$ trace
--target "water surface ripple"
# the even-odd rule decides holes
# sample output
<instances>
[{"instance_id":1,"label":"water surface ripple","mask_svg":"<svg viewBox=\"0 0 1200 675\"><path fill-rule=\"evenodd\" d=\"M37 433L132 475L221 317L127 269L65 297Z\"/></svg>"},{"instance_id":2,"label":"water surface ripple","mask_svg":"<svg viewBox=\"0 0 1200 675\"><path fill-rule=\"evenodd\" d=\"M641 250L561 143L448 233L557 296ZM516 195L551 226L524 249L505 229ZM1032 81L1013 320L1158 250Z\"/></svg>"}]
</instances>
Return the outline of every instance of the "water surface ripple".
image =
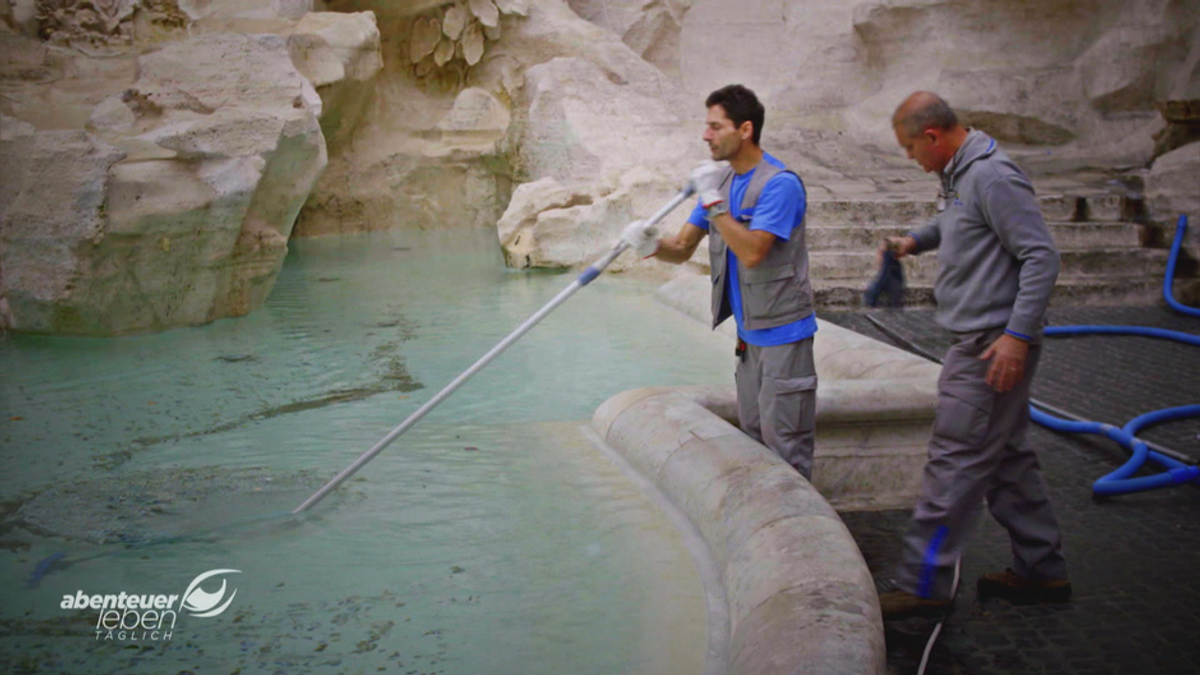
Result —
<instances>
[{"instance_id":1,"label":"water surface ripple","mask_svg":"<svg viewBox=\"0 0 1200 675\"><path fill-rule=\"evenodd\" d=\"M269 301L252 316L160 334L108 340L7 335L0 343L0 547L4 584L0 596L0 663L4 672L129 673L197 672L546 674L699 672L704 649L703 590L677 531L578 429L614 393L639 386L730 383L733 365L729 344L652 301L650 285L607 275L577 294L303 520L276 519L388 432L566 286L573 276L506 270L491 232L366 235L295 242ZM64 594L179 593L202 571L240 569L226 580L238 592L227 613L209 619L181 614L170 640L123 640L96 629L98 611L59 609ZM37 561L63 553L33 588L25 588Z\"/></svg>"}]
</instances>

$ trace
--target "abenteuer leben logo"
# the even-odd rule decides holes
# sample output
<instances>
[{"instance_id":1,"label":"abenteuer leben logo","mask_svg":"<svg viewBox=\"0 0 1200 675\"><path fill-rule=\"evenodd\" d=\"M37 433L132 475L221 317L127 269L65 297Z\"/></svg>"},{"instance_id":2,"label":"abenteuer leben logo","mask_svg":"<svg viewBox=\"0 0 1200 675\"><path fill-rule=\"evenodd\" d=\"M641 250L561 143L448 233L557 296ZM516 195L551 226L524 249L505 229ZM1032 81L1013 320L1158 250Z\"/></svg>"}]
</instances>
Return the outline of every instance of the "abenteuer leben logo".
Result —
<instances>
[{"instance_id":1,"label":"abenteuer leben logo","mask_svg":"<svg viewBox=\"0 0 1200 675\"><path fill-rule=\"evenodd\" d=\"M234 569L215 569L201 574L191 581L182 595L170 594L133 594L122 592L115 594L88 594L81 590L72 595L64 595L59 608L66 610L92 609L99 612L95 628L95 639L128 642L167 641L172 638L179 612L185 612L195 617L208 618L217 616L227 610L237 593L236 587L231 590L225 578L220 579L220 586L210 592L201 585L212 578L242 572Z\"/></svg>"}]
</instances>

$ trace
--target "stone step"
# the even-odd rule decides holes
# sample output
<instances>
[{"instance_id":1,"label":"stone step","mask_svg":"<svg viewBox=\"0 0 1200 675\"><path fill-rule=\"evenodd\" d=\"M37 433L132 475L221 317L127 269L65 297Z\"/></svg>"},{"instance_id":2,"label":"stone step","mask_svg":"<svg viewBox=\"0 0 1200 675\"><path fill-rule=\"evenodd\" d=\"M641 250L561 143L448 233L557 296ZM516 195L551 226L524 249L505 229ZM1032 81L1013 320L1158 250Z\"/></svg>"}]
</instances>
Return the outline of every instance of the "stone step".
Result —
<instances>
[{"instance_id":1,"label":"stone step","mask_svg":"<svg viewBox=\"0 0 1200 675\"><path fill-rule=\"evenodd\" d=\"M880 199L876 200L813 200L808 203L808 228L850 226L898 226L910 228L923 224L937 214L935 200ZM1077 195L1045 195L1038 197L1043 216L1049 222L1117 222L1134 219L1144 210L1142 200L1109 194Z\"/></svg>"},{"instance_id":2,"label":"stone step","mask_svg":"<svg viewBox=\"0 0 1200 675\"><path fill-rule=\"evenodd\" d=\"M1051 300L1051 306L1163 304L1162 291L1162 278L1127 278L1113 279L1077 277L1060 277ZM862 308L862 298L867 282L856 285L836 280L814 281L814 298L818 310ZM926 282L906 285L905 307L933 307L934 301L932 285ZM1200 307L1200 279L1176 279L1173 289L1175 298L1186 305Z\"/></svg>"},{"instance_id":3,"label":"stone step","mask_svg":"<svg viewBox=\"0 0 1200 675\"><path fill-rule=\"evenodd\" d=\"M1049 222L1049 228L1057 246L1062 251L1076 249L1092 249L1137 248L1141 247L1141 227L1135 223L1115 222L1093 222L1072 223L1068 222Z\"/></svg>"},{"instance_id":4,"label":"stone step","mask_svg":"<svg viewBox=\"0 0 1200 675\"><path fill-rule=\"evenodd\" d=\"M1079 277L1100 276L1116 278L1160 278L1165 272L1169 251L1161 249L1104 248L1100 249L1070 249L1060 250L1062 265L1060 277ZM876 252L872 250L850 252L840 251L809 251L810 278L814 280L860 280L864 286L877 274ZM937 255L930 253L903 259L905 280L913 284L932 283L937 273Z\"/></svg>"},{"instance_id":5,"label":"stone step","mask_svg":"<svg viewBox=\"0 0 1200 675\"><path fill-rule=\"evenodd\" d=\"M1043 216L1048 222L1055 221L1086 222L1092 221L1115 222L1132 219L1140 213L1143 207L1143 201L1111 194L1075 196L1056 195L1040 196L1039 200Z\"/></svg>"},{"instance_id":6,"label":"stone step","mask_svg":"<svg viewBox=\"0 0 1200 675\"><path fill-rule=\"evenodd\" d=\"M1059 249L1066 249L1140 247L1140 228L1137 224L1116 222L1085 222L1081 223L1055 222L1048 225ZM902 226L875 226L852 225L827 227L809 227L806 234L809 251L873 251L885 237L904 235L910 229Z\"/></svg>"},{"instance_id":7,"label":"stone step","mask_svg":"<svg viewBox=\"0 0 1200 675\"><path fill-rule=\"evenodd\" d=\"M925 223L938 213L934 201L894 200L832 200L830 201L810 201L807 206L806 222L809 229L845 226L873 227L879 225L906 227L910 228Z\"/></svg>"}]
</instances>

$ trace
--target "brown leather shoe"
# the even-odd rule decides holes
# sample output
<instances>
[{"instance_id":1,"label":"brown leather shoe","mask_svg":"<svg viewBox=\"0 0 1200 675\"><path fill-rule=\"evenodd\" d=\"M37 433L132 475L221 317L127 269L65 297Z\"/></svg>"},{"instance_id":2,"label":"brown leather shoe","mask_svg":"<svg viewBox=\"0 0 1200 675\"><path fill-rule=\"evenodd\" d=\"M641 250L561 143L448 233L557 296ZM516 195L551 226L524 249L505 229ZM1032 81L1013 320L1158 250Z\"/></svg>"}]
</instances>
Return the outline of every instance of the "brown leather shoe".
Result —
<instances>
[{"instance_id":1,"label":"brown leather shoe","mask_svg":"<svg viewBox=\"0 0 1200 675\"><path fill-rule=\"evenodd\" d=\"M1009 569L1005 571L985 574L978 579L977 590L979 598L997 597L1016 602L1036 603L1036 602L1059 603L1068 601L1072 593L1071 582L1066 579L1044 580L1024 578Z\"/></svg>"},{"instance_id":2,"label":"brown leather shoe","mask_svg":"<svg viewBox=\"0 0 1200 675\"><path fill-rule=\"evenodd\" d=\"M932 617L942 616L950 613L953 608L953 599L944 599L924 598L915 594L898 589L891 583L886 581L877 585L882 615L885 621L900 620L917 616Z\"/></svg>"}]
</instances>

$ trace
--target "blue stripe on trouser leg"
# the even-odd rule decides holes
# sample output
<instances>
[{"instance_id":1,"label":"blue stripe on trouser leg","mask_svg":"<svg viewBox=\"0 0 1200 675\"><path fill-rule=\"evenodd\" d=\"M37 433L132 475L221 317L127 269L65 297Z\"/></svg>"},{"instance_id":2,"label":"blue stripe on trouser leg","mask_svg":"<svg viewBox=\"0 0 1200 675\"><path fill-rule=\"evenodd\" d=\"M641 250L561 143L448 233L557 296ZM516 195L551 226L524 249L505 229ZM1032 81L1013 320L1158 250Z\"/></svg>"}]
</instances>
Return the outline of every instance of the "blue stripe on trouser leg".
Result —
<instances>
[{"instance_id":1,"label":"blue stripe on trouser leg","mask_svg":"<svg viewBox=\"0 0 1200 675\"><path fill-rule=\"evenodd\" d=\"M925 553L921 570L918 591L918 595L924 598L930 598L936 570L937 556L949 532L947 526L939 526L930 541Z\"/></svg>"}]
</instances>

